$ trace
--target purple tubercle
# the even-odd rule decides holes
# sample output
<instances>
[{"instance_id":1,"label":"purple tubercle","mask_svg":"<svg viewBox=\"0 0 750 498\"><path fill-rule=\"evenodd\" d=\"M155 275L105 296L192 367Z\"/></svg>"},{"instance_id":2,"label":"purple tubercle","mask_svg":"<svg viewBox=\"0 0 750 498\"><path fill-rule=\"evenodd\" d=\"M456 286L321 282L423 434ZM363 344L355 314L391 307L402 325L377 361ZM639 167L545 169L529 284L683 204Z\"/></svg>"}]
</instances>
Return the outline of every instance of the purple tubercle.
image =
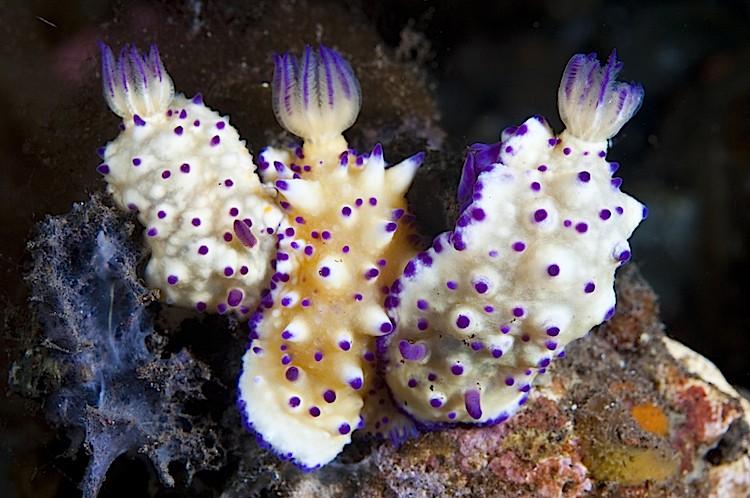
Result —
<instances>
[{"instance_id":1,"label":"purple tubercle","mask_svg":"<svg viewBox=\"0 0 750 498\"><path fill-rule=\"evenodd\" d=\"M457 194L457 198L462 210L472 201L475 184L480 173L486 170L493 164L497 163L503 146L502 142L489 145L480 143L473 144L469 147L463 167Z\"/></svg>"}]
</instances>

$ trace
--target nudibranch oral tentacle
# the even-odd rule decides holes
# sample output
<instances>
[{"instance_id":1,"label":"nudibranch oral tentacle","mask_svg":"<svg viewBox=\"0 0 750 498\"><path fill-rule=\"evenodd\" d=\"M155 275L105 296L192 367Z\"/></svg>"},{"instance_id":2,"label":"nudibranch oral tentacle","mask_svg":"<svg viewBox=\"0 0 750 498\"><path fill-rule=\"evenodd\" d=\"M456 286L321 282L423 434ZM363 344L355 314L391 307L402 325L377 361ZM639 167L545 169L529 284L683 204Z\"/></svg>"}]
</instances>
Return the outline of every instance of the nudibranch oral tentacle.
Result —
<instances>
[{"instance_id":1,"label":"nudibranch oral tentacle","mask_svg":"<svg viewBox=\"0 0 750 498\"><path fill-rule=\"evenodd\" d=\"M560 87L562 118L570 128L557 137L543 118L535 117L518 126L505 130L498 145L474 144L468 153L458 194L463 210L453 231L438 236L430 249L412 259L394 285L391 296L396 305L388 309L396 327L392 334L380 340L379 350L386 381L399 408L415 418L422 427L430 429L457 422L491 424L507 419L525 403L535 377L563 354L565 346L613 314L615 302L613 286L615 269L630 257L627 240L646 213L641 203L621 192L611 164L605 160L607 141L637 109L643 92L639 85L618 83L613 79L622 66L612 56L603 70L593 56L575 55L568 65Z\"/></svg>"},{"instance_id":2,"label":"nudibranch oral tentacle","mask_svg":"<svg viewBox=\"0 0 750 498\"><path fill-rule=\"evenodd\" d=\"M277 189L279 205L285 210L285 221L278 230L278 248L269 292L249 323L252 341L243 361L238 403L248 426L255 430L261 442L302 468L313 469L330 461L350 442L352 432L361 428L398 439L413 433L413 423L394 410L389 415L387 391L377 377L375 362L375 337L391 332L392 325L384 309L385 293L404 265L416 252L411 243L412 227L404 196L424 156L419 154L388 168L380 144L371 153L359 155L349 149L341 133L353 123L360 109L359 85L350 66L335 52L322 46L317 53L307 46L300 62L292 55L275 56L273 94L274 110L283 127L304 139L304 146L284 149L264 148L259 157L261 178Z\"/></svg>"},{"instance_id":3,"label":"nudibranch oral tentacle","mask_svg":"<svg viewBox=\"0 0 750 498\"><path fill-rule=\"evenodd\" d=\"M104 176L114 200L122 209L137 211L139 220L146 227L145 243L152 253L144 274L150 287L160 289L167 302L199 310L224 313L231 311L241 317L249 315L257 305L271 272L270 261L276 245L276 230L282 218L282 212L275 204L268 188L261 185L252 158L236 130L227 119L204 105L200 94L190 99L180 94L174 95L171 79L165 70L154 45L147 54L141 54L132 46L126 46L116 61L109 47L101 43L104 95L112 111L123 118L122 132L103 152L103 163L96 169Z\"/></svg>"}]
</instances>

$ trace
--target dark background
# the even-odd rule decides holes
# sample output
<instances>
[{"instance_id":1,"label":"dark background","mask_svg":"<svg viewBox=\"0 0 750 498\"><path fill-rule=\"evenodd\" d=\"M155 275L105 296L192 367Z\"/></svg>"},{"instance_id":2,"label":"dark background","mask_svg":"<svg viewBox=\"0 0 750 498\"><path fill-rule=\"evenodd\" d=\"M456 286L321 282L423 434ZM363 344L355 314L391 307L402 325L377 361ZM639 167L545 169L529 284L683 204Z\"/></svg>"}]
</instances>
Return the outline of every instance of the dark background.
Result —
<instances>
[{"instance_id":1,"label":"dark background","mask_svg":"<svg viewBox=\"0 0 750 498\"><path fill-rule=\"evenodd\" d=\"M750 221L750 1L694 2L559 0L521 2L411 1L282 2L301 16L309 5L347 9L373 26L383 41L382 50L395 51L425 68L439 109L446 138L425 143L430 164L430 150L458 155L470 143L495 141L503 128L520 123L533 114L546 115L558 131L562 128L556 110L557 84L568 58L576 52L597 52L602 59L614 48L625 65L622 79L641 81L646 91L645 104L615 140L608 159L621 162L623 189L649 206L651 214L631 239L635 261L660 296L667 333L712 359L735 385L750 386L748 314ZM251 15L256 2L159 2L159 9L146 2L58 1L17 2L0 0L0 272L4 309L8 315L25 306L26 292L20 275L26 261L23 241L29 237L34 223L47 214L60 214L104 184L93 171L98 162L94 149L116 135L116 119L107 113L99 92L96 40L112 36L138 43L142 48L176 26L198 33L183 44L175 38L164 56L167 66L191 67L193 81L211 81L209 88L179 88L183 90L210 92L233 74L214 75L239 53L252 60L255 48L222 47L219 31L201 45L202 27L215 12L236 9ZM308 37L278 35L277 51L299 50L304 43L315 43L314 25ZM247 109L229 99L211 104L238 119L242 136L251 134L242 124ZM40 426L14 428L6 442L9 447L37 439ZM4 370L19 352L7 329L13 321L6 319L1 364ZM25 411L29 406L15 401L5 409ZM268 29L277 29L284 19L267 19ZM354 71L377 70L357 60ZM365 97L363 113L377 104Z\"/></svg>"}]
</instances>

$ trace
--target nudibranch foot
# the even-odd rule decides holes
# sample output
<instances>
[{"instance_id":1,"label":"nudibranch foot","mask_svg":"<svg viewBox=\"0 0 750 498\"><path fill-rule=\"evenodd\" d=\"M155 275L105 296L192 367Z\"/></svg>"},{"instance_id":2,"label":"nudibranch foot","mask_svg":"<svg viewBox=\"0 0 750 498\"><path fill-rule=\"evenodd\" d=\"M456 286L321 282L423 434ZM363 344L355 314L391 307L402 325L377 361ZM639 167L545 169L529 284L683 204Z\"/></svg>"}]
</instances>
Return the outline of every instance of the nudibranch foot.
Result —
<instances>
[{"instance_id":1,"label":"nudibranch foot","mask_svg":"<svg viewBox=\"0 0 750 498\"><path fill-rule=\"evenodd\" d=\"M355 122L361 106L361 92L359 83L348 62L336 52L321 45L316 53L309 45L305 47L301 62L292 54L274 55L273 100L273 109L280 124L291 133L304 139L307 144L322 144L337 138ZM333 146L340 146L339 140Z\"/></svg>"},{"instance_id":2,"label":"nudibranch foot","mask_svg":"<svg viewBox=\"0 0 750 498\"><path fill-rule=\"evenodd\" d=\"M137 116L144 118L165 111L174 95L174 90L172 80L166 72L155 44L151 45L148 55L140 53L134 45L125 45L122 49L119 59L116 60L110 47L101 42L99 44L102 56L102 75L104 95L109 107L114 113L123 118L130 118Z\"/></svg>"},{"instance_id":3,"label":"nudibranch foot","mask_svg":"<svg viewBox=\"0 0 750 498\"><path fill-rule=\"evenodd\" d=\"M276 246L276 230L283 215L273 200L273 192L261 185L245 143L226 118L204 105L200 94L190 99L181 94L173 95L171 79L164 69L155 46L144 56L133 47L125 47L119 60L115 61L110 49L102 44L104 92L113 111L124 118L121 134L103 150L103 163L96 168L103 176L116 204L124 210L136 211L145 228L145 244L152 252L144 273L149 286L160 289L166 302L203 311L224 313L232 311L240 317L249 315L256 307L271 272L270 262Z\"/></svg>"},{"instance_id":4,"label":"nudibranch foot","mask_svg":"<svg viewBox=\"0 0 750 498\"><path fill-rule=\"evenodd\" d=\"M634 82L629 83L617 81L616 78L624 65L616 59L616 51L612 50L605 67L600 67L599 61L594 53L588 55L578 54L572 57L565 68L558 92L558 107L561 118L568 132L579 139L591 142L600 142L613 137L640 107L644 93L642 86Z\"/></svg>"},{"instance_id":5,"label":"nudibranch foot","mask_svg":"<svg viewBox=\"0 0 750 498\"><path fill-rule=\"evenodd\" d=\"M646 213L642 204L620 191L620 180L612 177L614 169L606 160L606 142L575 137L568 141L555 136L546 120L535 116L519 126L505 130L498 145L476 144L469 149L458 194L463 209L453 230L437 236L431 248L412 259L392 287L387 308L396 328L392 334L380 339L378 347L384 375L397 407L414 418L420 427L430 429L454 423L493 424L509 418L527 400L534 378L564 353L564 347L613 314L615 302L613 286L615 270L631 256L627 240ZM603 77L612 78L619 68L612 57ZM599 67L587 58L587 70ZM610 120L597 124L610 130ZM609 81L605 86L619 88L617 82Z\"/></svg>"}]
</instances>

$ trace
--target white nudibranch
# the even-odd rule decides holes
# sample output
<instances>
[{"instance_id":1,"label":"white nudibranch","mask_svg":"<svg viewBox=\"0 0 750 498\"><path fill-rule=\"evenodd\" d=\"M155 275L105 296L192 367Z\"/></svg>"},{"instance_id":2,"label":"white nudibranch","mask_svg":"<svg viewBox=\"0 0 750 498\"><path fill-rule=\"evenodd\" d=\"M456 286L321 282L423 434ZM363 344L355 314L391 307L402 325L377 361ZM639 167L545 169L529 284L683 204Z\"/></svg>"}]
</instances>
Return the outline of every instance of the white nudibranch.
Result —
<instances>
[{"instance_id":1,"label":"white nudibranch","mask_svg":"<svg viewBox=\"0 0 750 498\"><path fill-rule=\"evenodd\" d=\"M507 419L527 400L534 378L545 371L551 361L564 355L566 345L613 315L615 309L614 270L631 257L627 239L646 214L644 205L620 191L621 179L611 177L618 165L605 161L607 142L637 110L643 95L641 85L618 83L614 79L621 66L612 54L606 67L601 69L595 55L575 55L567 66L560 87L560 112L567 129L557 137L543 118L536 117L503 132L500 142L492 145L474 144L466 159L458 194L463 210L453 231L438 236L429 250L419 254L407 264L403 274L394 284L386 306L396 326L393 333L381 339L379 345L386 380L399 409L411 415L421 427L429 429L457 422L491 424Z\"/></svg>"},{"instance_id":2,"label":"white nudibranch","mask_svg":"<svg viewBox=\"0 0 750 498\"><path fill-rule=\"evenodd\" d=\"M244 317L255 309L271 272L270 260L275 249L275 232L282 218L282 211L274 204L272 191L260 184L252 158L236 130L227 119L204 105L200 93L191 99L174 93L171 79L164 69L155 45L146 56L126 45L116 61L109 47L101 43L103 88L106 100L113 112L123 118L120 135L103 150L103 161L97 169L104 177L115 202L121 208L137 212L140 221L145 227L145 245L152 251L145 273L148 285L161 291L167 302L199 310L223 313L230 311Z\"/></svg>"},{"instance_id":3,"label":"white nudibranch","mask_svg":"<svg viewBox=\"0 0 750 498\"><path fill-rule=\"evenodd\" d=\"M271 290L250 322L252 342L243 360L238 403L247 425L257 433L260 441L281 456L308 470L325 464L338 455L358 428L397 440L414 433L414 423L392 408L382 382L378 382L375 359L375 337L391 332L392 325L384 309L384 293L416 251L410 241L412 216L407 213L404 196L424 155L420 154L387 168L380 144L369 154L358 155L349 148L341 133L352 124L360 108L359 85L349 65L335 52L320 46L319 55L307 46L300 65L292 55L276 56L273 90L274 108L282 126L304 139L304 146L285 149L266 148L259 157L262 180L276 187L286 218L279 231Z\"/></svg>"}]
</instances>

